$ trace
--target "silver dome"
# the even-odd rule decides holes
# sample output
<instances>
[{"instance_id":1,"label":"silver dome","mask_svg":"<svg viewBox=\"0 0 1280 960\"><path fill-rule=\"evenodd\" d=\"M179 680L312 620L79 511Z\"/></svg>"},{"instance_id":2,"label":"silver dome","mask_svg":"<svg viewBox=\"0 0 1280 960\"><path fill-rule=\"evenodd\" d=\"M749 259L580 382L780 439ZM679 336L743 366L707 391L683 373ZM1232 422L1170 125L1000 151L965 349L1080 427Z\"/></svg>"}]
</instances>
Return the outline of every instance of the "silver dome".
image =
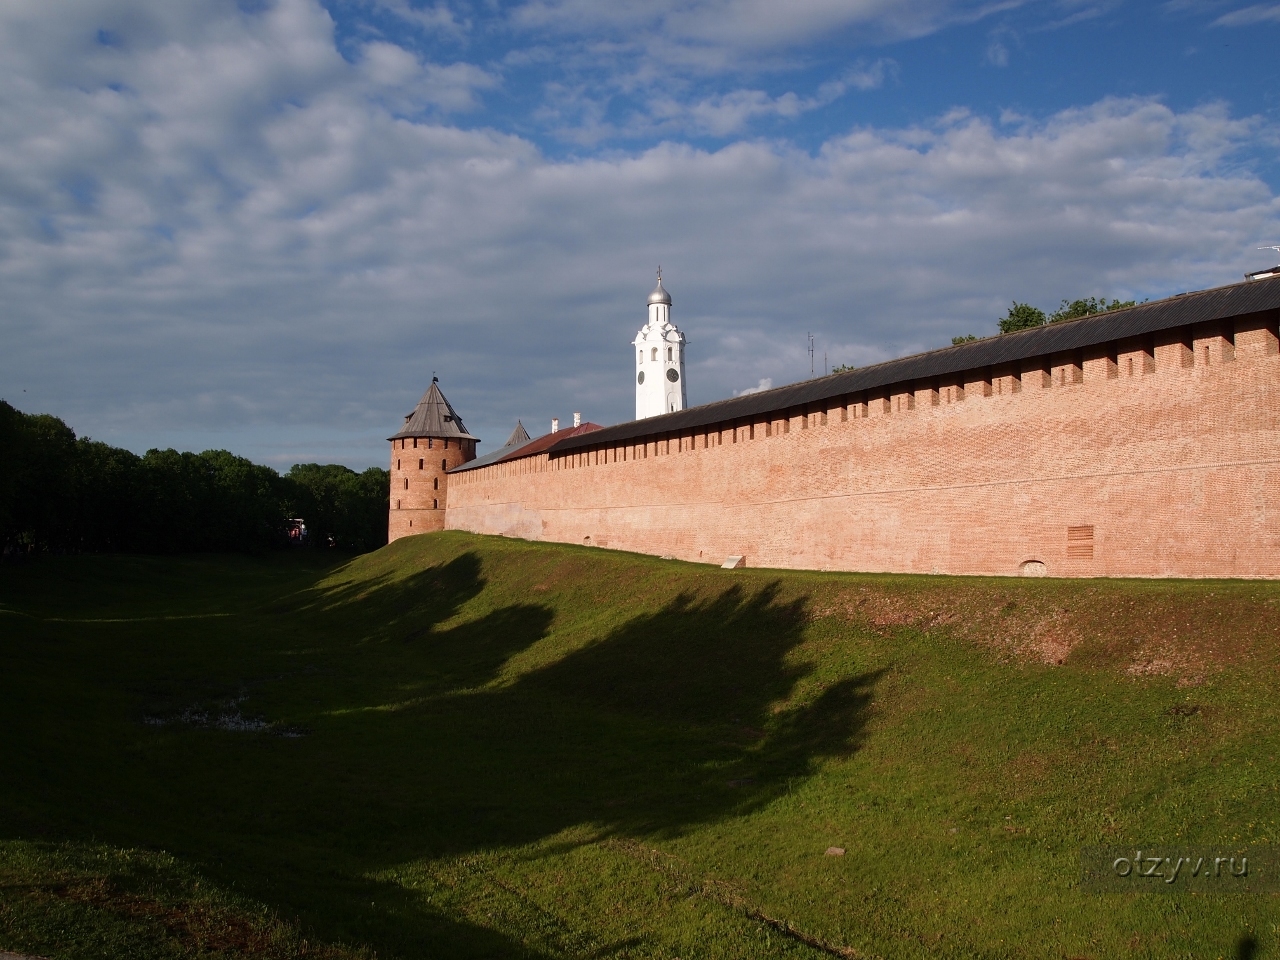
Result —
<instances>
[{"instance_id":1,"label":"silver dome","mask_svg":"<svg viewBox=\"0 0 1280 960\"><path fill-rule=\"evenodd\" d=\"M648 304L665 304L671 306L672 302L670 295L664 288L662 284L661 274L659 270L657 285L648 297Z\"/></svg>"}]
</instances>

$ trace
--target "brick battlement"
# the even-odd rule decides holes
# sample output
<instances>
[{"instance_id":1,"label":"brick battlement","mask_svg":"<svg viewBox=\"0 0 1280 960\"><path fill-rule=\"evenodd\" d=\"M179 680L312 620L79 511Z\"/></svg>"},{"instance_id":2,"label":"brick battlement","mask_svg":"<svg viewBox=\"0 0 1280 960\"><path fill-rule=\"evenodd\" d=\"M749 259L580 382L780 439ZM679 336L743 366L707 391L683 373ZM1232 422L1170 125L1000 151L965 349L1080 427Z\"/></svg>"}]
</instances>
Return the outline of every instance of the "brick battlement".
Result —
<instances>
[{"instance_id":1,"label":"brick battlement","mask_svg":"<svg viewBox=\"0 0 1280 960\"><path fill-rule=\"evenodd\" d=\"M607 547L716 563L741 554L751 566L850 570L990 574L1046 573L1056 576L1280 577L1280 309L1272 308L1124 336L1018 358L893 382L769 409L768 394L752 397L753 411L732 400L581 436L540 454L450 473L446 528ZM843 376L772 392L776 402L805 389L810 397L856 381ZM925 360L944 356L953 367L963 352L940 351ZM716 409L737 415L709 423ZM985 358L1007 338L993 338Z\"/></svg>"}]
</instances>

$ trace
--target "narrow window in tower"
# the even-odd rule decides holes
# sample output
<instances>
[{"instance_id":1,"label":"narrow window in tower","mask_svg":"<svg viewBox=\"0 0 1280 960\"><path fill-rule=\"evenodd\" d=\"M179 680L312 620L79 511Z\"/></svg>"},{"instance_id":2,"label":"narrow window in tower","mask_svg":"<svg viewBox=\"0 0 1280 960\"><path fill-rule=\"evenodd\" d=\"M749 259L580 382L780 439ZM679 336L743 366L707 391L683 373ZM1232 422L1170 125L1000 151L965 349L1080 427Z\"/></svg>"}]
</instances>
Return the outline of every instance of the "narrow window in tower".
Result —
<instances>
[{"instance_id":1,"label":"narrow window in tower","mask_svg":"<svg viewBox=\"0 0 1280 960\"><path fill-rule=\"evenodd\" d=\"M447 468L447 461L444 459L442 459L441 464L441 470L446 470Z\"/></svg>"},{"instance_id":2,"label":"narrow window in tower","mask_svg":"<svg viewBox=\"0 0 1280 960\"><path fill-rule=\"evenodd\" d=\"M408 490L409 486L409 483L408 478L404 478L404 489Z\"/></svg>"},{"instance_id":3,"label":"narrow window in tower","mask_svg":"<svg viewBox=\"0 0 1280 960\"><path fill-rule=\"evenodd\" d=\"M448 450L449 444L449 440L445 437L444 444L444 448Z\"/></svg>"},{"instance_id":4,"label":"narrow window in tower","mask_svg":"<svg viewBox=\"0 0 1280 960\"><path fill-rule=\"evenodd\" d=\"M670 361L673 359L673 348L668 346L667 351L667 360Z\"/></svg>"},{"instance_id":5,"label":"narrow window in tower","mask_svg":"<svg viewBox=\"0 0 1280 960\"><path fill-rule=\"evenodd\" d=\"M396 462L396 468L398 472L401 468L400 463L400 459L398 458Z\"/></svg>"},{"instance_id":6,"label":"narrow window in tower","mask_svg":"<svg viewBox=\"0 0 1280 960\"><path fill-rule=\"evenodd\" d=\"M432 449L433 447L433 440L429 438L428 441L428 449ZM415 440L415 444L416 446L416 442Z\"/></svg>"},{"instance_id":7,"label":"narrow window in tower","mask_svg":"<svg viewBox=\"0 0 1280 960\"><path fill-rule=\"evenodd\" d=\"M654 347L651 352L651 359L656 362L658 353L658 348Z\"/></svg>"},{"instance_id":8,"label":"narrow window in tower","mask_svg":"<svg viewBox=\"0 0 1280 960\"><path fill-rule=\"evenodd\" d=\"M433 499L433 509L438 509L438 501L437 499Z\"/></svg>"},{"instance_id":9,"label":"narrow window in tower","mask_svg":"<svg viewBox=\"0 0 1280 960\"><path fill-rule=\"evenodd\" d=\"M439 477L433 479L433 489L438 490L439 488Z\"/></svg>"},{"instance_id":10,"label":"narrow window in tower","mask_svg":"<svg viewBox=\"0 0 1280 960\"><path fill-rule=\"evenodd\" d=\"M644 351L640 350L638 353L638 362L642 364L643 362L643 357Z\"/></svg>"},{"instance_id":11,"label":"narrow window in tower","mask_svg":"<svg viewBox=\"0 0 1280 960\"><path fill-rule=\"evenodd\" d=\"M400 505L401 503L400 499L397 499L395 503L396 505L396 509L400 509Z\"/></svg>"},{"instance_id":12,"label":"narrow window in tower","mask_svg":"<svg viewBox=\"0 0 1280 960\"><path fill-rule=\"evenodd\" d=\"M418 445L418 441L417 438L414 438L413 447L416 449Z\"/></svg>"},{"instance_id":13,"label":"narrow window in tower","mask_svg":"<svg viewBox=\"0 0 1280 960\"><path fill-rule=\"evenodd\" d=\"M419 464L419 470L425 469L424 468L424 459L420 457Z\"/></svg>"}]
</instances>

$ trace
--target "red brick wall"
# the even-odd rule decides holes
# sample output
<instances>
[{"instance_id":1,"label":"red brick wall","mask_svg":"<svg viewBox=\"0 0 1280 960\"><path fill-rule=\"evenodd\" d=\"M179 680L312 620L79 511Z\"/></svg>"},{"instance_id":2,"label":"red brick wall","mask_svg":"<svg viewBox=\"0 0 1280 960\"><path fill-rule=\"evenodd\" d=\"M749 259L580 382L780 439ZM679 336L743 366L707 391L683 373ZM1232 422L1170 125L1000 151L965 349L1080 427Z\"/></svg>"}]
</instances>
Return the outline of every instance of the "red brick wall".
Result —
<instances>
[{"instance_id":1,"label":"red brick wall","mask_svg":"<svg viewBox=\"0 0 1280 960\"><path fill-rule=\"evenodd\" d=\"M743 554L749 566L973 574L1017 574L1025 561L1042 561L1050 576L1280 576L1280 361L1275 312L1220 325L1206 325L966 374L947 381L898 385L873 394L832 400L824 409L783 410L758 421L645 440L623 447L534 457L451 476L447 528L600 546L716 563Z\"/></svg>"},{"instance_id":2,"label":"red brick wall","mask_svg":"<svg viewBox=\"0 0 1280 960\"><path fill-rule=\"evenodd\" d=\"M437 438L410 438L391 441L389 518L388 523L388 540L393 541L401 537L444 529L446 497L448 478L446 471L474 458L475 441Z\"/></svg>"}]
</instances>

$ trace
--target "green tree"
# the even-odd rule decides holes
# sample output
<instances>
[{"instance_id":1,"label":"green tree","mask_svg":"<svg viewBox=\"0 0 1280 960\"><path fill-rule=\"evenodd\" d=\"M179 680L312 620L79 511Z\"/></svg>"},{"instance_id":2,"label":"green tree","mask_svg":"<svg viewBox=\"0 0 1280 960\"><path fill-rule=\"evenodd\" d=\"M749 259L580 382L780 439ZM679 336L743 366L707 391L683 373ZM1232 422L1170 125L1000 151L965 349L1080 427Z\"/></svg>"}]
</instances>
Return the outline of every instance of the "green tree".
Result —
<instances>
[{"instance_id":1,"label":"green tree","mask_svg":"<svg viewBox=\"0 0 1280 960\"><path fill-rule=\"evenodd\" d=\"M219 449L197 453L152 449L141 460L137 487L140 500L135 548L145 552L232 551L260 552L286 543L285 522L289 488L274 470Z\"/></svg>"},{"instance_id":2,"label":"green tree","mask_svg":"<svg viewBox=\"0 0 1280 960\"><path fill-rule=\"evenodd\" d=\"M58 417L26 414L0 400L0 548L4 553L71 550L158 553L229 551L258 553L288 544L287 518L302 517L317 536L312 541L363 552L386 544L389 472L375 467L358 474L342 465L297 465L283 478L275 470L219 449L197 453L152 449L143 456L77 435Z\"/></svg>"},{"instance_id":3,"label":"green tree","mask_svg":"<svg viewBox=\"0 0 1280 960\"><path fill-rule=\"evenodd\" d=\"M341 465L295 464L284 478L293 485L293 510L306 523L308 542L315 547L331 546L352 551L374 550L387 543L387 517L390 475L388 470L372 467L359 474Z\"/></svg>"},{"instance_id":4,"label":"green tree","mask_svg":"<svg viewBox=\"0 0 1280 960\"><path fill-rule=\"evenodd\" d=\"M958 345L970 342L974 342L980 339L976 335L970 334L965 334L967 335L953 337L951 341L952 345Z\"/></svg>"},{"instance_id":5,"label":"green tree","mask_svg":"<svg viewBox=\"0 0 1280 960\"><path fill-rule=\"evenodd\" d=\"M1137 301L1121 301L1114 299L1108 303L1105 298L1090 297L1071 301L1063 299L1058 309L1048 316L1048 322L1052 323L1064 321L1125 308L1135 306Z\"/></svg>"},{"instance_id":6,"label":"green tree","mask_svg":"<svg viewBox=\"0 0 1280 960\"><path fill-rule=\"evenodd\" d=\"M1008 333L1040 326L1046 324L1046 316L1043 311L1029 304L1014 301L1009 309L1005 318L998 320L1000 334Z\"/></svg>"},{"instance_id":7,"label":"green tree","mask_svg":"<svg viewBox=\"0 0 1280 960\"><path fill-rule=\"evenodd\" d=\"M76 445L75 433L61 420L53 416L26 414L0 400L0 550L21 552L66 548L74 527L65 501Z\"/></svg>"},{"instance_id":8,"label":"green tree","mask_svg":"<svg viewBox=\"0 0 1280 960\"><path fill-rule=\"evenodd\" d=\"M76 440L67 507L71 511L74 530L71 546L78 550L124 552L138 550L139 518L147 511L139 487L142 459L130 451L86 438Z\"/></svg>"}]
</instances>

